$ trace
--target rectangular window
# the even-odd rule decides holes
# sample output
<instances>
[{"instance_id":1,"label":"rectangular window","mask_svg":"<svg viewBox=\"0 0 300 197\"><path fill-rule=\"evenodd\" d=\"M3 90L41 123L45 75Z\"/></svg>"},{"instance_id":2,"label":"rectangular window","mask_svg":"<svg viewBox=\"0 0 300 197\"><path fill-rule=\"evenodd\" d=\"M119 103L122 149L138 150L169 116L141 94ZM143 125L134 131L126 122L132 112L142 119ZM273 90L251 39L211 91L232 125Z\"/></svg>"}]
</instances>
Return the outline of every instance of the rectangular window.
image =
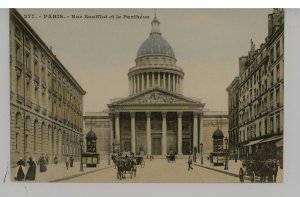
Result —
<instances>
[{"instance_id":1,"label":"rectangular window","mask_svg":"<svg viewBox=\"0 0 300 197\"><path fill-rule=\"evenodd\" d=\"M276 67L276 82L279 82L280 80L280 67L278 64Z\"/></svg>"},{"instance_id":2,"label":"rectangular window","mask_svg":"<svg viewBox=\"0 0 300 197\"><path fill-rule=\"evenodd\" d=\"M271 92L270 95L270 108L273 109L273 92Z\"/></svg>"},{"instance_id":3,"label":"rectangular window","mask_svg":"<svg viewBox=\"0 0 300 197\"><path fill-rule=\"evenodd\" d=\"M31 62L30 54L28 53L26 53L25 60L25 68L31 70L31 63L30 60Z\"/></svg>"},{"instance_id":4,"label":"rectangular window","mask_svg":"<svg viewBox=\"0 0 300 197\"><path fill-rule=\"evenodd\" d=\"M271 63L273 63L275 59L274 56L274 48L272 48L271 51Z\"/></svg>"},{"instance_id":5,"label":"rectangular window","mask_svg":"<svg viewBox=\"0 0 300 197\"><path fill-rule=\"evenodd\" d=\"M25 135L25 151L28 151L28 135Z\"/></svg>"},{"instance_id":6,"label":"rectangular window","mask_svg":"<svg viewBox=\"0 0 300 197\"><path fill-rule=\"evenodd\" d=\"M270 129L272 135L274 132L273 118L274 117L270 117Z\"/></svg>"},{"instance_id":7,"label":"rectangular window","mask_svg":"<svg viewBox=\"0 0 300 197\"><path fill-rule=\"evenodd\" d=\"M36 60L34 60L34 72L35 76L39 76L39 68L38 61Z\"/></svg>"},{"instance_id":8,"label":"rectangular window","mask_svg":"<svg viewBox=\"0 0 300 197\"><path fill-rule=\"evenodd\" d=\"M278 41L276 45L276 60L280 55L280 41Z\"/></svg>"},{"instance_id":9,"label":"rectangular window","mask_svg":"<svg viewBox=\"0 0 300 197\"><path fill-rule=\"evenodd\" d=\"M280 104L280 91L278 87L276 90L276 102L277 108Z\"/></svg>"},{"instance_id":10,"label":"rectangular window","mask_svg":"<svg viewBox=\"0 0 300 197\"><path fill-rule=\"evenodd\" d=\"M274 71L272 70L270 74L270 81L271 87L274 83Z\"/></svg>"},{"instance_id":11,"label":"rectangular window","mask_svg":"<svg viewBox=\"0 0 300 197\"><path fill-rule=\"evenodd\" d=\"M16 37L20 38L21 36L21 31L20 30L16 25L15 29L15 33Z\"/></svg>"},{"instance_id":12,"label":"rectangular window","mask_svg":"<svg viewBox=\"0 0 300 197\"><path fill-rule=\"evenodd\" d=\"M22 61L22 51L21 47L17 42L16 44L16 55L15 53L16 57L16 60L20 62Z\"/></svg>"},{"instance_id":13,"label":"rectangular window","mask_svg":"<svg viewBox=\"0 0 300 197\"><path fill-rule=\"evenodd\" d=\"M280 131L280 115L277 115L276 118L276 128L278 134Z\"/></svg>"}]
</instances>

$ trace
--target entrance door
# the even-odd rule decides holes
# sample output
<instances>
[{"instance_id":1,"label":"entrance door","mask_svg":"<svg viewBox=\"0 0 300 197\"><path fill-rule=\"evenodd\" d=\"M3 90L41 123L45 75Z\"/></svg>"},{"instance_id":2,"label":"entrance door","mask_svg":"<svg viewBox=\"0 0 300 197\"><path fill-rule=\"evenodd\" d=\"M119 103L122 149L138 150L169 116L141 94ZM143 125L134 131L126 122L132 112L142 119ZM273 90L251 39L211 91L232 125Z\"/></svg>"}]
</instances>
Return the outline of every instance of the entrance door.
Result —
<instances>
[{"instance_id":1,"label":"entrance door","mask_svg":"<svg viewBox=\"0 0 300 197\"><path fill-rule=\"evenodd\" d=\"M122 151L130 151L131 149L131 142L129 141L124 141L124 150Z\"/></svg>"},{"instance_id":2,"label":"entrance door","mask_svg":"<svg viewBox=\"0 0 300 197\"><path fill-rule=\"evenodd\" d=\"M191 145L190 141L192 140L189 139L183 139L182 144L182 152L185 156L186 155L190 154L191 149Z\"/></svg>"},{"instance_id":3,"label":"entrance door","mask_svg":"<svg viewBox=\"0 0 300 197\"><path fill-rule=\"evenodd\" d=\"M157 136L153 136L152 139L152 154L155 155L161 155L162 153L161 147L162 145L161 137Z\"/></svg>"}]
</instances>

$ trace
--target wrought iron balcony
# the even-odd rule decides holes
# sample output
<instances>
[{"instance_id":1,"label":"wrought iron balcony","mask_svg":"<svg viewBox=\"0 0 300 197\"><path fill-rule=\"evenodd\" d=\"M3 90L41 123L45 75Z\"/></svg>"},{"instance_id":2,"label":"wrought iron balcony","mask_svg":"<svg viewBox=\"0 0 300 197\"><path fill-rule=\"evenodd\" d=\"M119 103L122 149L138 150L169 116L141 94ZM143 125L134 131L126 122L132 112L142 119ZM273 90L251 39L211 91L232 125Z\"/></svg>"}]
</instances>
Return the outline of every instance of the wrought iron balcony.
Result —
<instances>
[{"instance_id":1,"label":"wrought iron balcony","mask_svg":"<svg viewBox=\"0 0 300 197\"><path fill-rule=\"evenodd\" d=\"M40 106L37 104L36 103L34 108L38 113L40 110Z\"/></svg>"},{"instance_id":2,"label":"wrought iron balcony","mask_svg":"<svg viewBox=\"0 0 300 197\"><path fill-rule=\"evenodd\" d=\"M23 70L23 66L22 62L21 62L17 60L16 61L16 67L20 69L21 70Z\"/></svg>"},{"instance_id":3,"label":"wrought iron balcony","mask_svg":"<svg viewBox=\"0 0 300 197\"><path fill-rule=\"evenodd\" d=\"M21 103L22 105L24 101L24 97L18 94L17 95L17 102Z\"/></svg>"},{"instance_id":4,"label":"wrought iron balcony","mask_svg":"<svg viewBox=\"0 0 300 197\"><path fill-rule=\"evenodd\" d=\"M42 87L46 88L46 83L43 79L42 82Z\"/></svg>"},{"instance_id":5,"label":"wrought iron balcony","mask_svg":"<svg viewBox=\"0 0 300 197\"><path fill-rule=\"evenodd\" d=\"M35 74L34 77L34 81L38 83L40 82L39 77L39 76Z\"/></svg>"},{"instance_id":6,"label":"wrought iron balcony","mask_svg":"<svg viewBox=\"0 0 300 197\"><path fill-rule=\"evenodd\" d=\"M31 69L27 68L26 69L26 73L30 78L32 76L32 72Z\"/></svg>"},{"instance_id":7,"label":"wrought iron balcony","mask_svg":"<svg viewBox=\"0 0 300 197\"><path fill-rule=\"evenodd\" d=\"M32 101L31 101L27 99L26 100L26 106L30 108L32 108Z\"/></svg>"},{"instance_id":8,"label":"wrought iron balcony","mask_svg":"<svg viewBox=\"0 0 300 197\"><path fill-rule=\"evenodd\" d=\"M43 107L42 114L45 115L47 114L47 110L44 108Z\"/></svg>"}]
</instances>

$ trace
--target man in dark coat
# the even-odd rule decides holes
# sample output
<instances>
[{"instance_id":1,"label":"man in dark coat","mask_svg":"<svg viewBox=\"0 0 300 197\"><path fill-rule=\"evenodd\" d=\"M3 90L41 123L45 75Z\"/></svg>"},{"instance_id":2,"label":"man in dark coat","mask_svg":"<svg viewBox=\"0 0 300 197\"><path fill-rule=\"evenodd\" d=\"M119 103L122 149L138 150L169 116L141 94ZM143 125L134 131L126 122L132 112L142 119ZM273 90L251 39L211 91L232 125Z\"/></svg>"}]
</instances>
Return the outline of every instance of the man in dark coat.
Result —
<instances>
[{"instance_id":1,"label":"man in dark coat","mask_svg":"<svg viewBox=\"0 0 300 197\"><path fill-rule=\"evenodd\" d=\"M193 170L192 165L191 167L192 163L192 159L190 155L188 161L188 172L190 169Z\"/></svg>"},{"instance_id":2,"label":"man in dark coat","mask_svg":"<svg viewBox=\"0 0 300 197\"><path fill-rule=\"evenodd\" d=\"M70 167L73 167L73 161L74 161L73 157L70 157Z\"/></svg>"},{"instance_id":3,"label":"man in dark coat","mask_svg":"<svg viewBox=\"0 0 300 197\"><path fill-rule=\"evenodd\" d=\"M24 180L25 176L25 163L23 159L24 158L19 158L21 159L17 162L16 173L15 180L20 181Z\"/></svg>"},{"instance_id":4,"label":"man in dark coat","mask_svg":"<svg viewBox=\"0 0 300 197\"><path fill-rule=\"evenodd\" d=\"M243 183L244 183L244 172L243 167L240 167L239 174L240 182Z\"/></svg>"},{"instance_id":5,"label":"man in dark coat","mask_svg":"<svg viewBox=\"0 0 300 197\"><path fill-rule=\"evenodd\" d=\"M278 171L278 163L276 159L274 159L273 162L274 162L273 165L273 177L274 175L273 179L276 184L277 173Z\"/></svg>"},{"instance_id":6,"label":"man in dark coat","mask_svg":"<svg viewBox=\"0 0 300 197\"><path fill-rule=\"evenodd\" d=\"M33 157L30 157L28 162L27 163L29 164L29 168L26 175L25 180L35 180L36 172L36 165L33 159L31 158Z\"/></svg>"}]
</instances>

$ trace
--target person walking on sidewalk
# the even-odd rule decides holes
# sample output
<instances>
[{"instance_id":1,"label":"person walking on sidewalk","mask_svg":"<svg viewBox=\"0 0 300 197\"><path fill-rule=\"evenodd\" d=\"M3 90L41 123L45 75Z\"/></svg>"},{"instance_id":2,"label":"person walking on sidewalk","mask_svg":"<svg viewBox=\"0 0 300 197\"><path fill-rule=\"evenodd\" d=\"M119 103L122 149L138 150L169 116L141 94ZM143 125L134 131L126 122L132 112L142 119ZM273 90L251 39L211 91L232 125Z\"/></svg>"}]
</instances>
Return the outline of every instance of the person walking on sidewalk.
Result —
<instances>
[{"instance_id":1,"label":"person walking on sidewalk","mask_svg":"<svg viewBox=\"0 0 300 197\"><path fill-rule=\"evenodd\" d=\"M67 156L65 160L67 171L69 167L69 158Z\"/></svg>"},{"instance_id":2,"label":"person walking on sidewalk","mask_svg":"<svg viewBox=\"0 0 300 197\"><path fill-rule=\"evenodd\" d=\"M189 156L188 161L188 172L190 169L193 170L192 165L191 167L192 163L192 159L191 156Z\"/></svg>"},{"instance_id":3,"label":"person walking on sidewalk","mask_svg":"<svg viewBox=\"0 0 300 197\"><path fill-rule=\"evenodd\" d=\"M243 183L244 183L244 172L243 167L240 167L239 174L240 182Z\"/></svg>"},{"instance_id":4,"label":"person walking on sidewalk","mask_svg":"<svg viewBox=\"0 0 300 197\"><path fill-rule=\"evenodd\" d=\"M73 167L73 163L74 161L73 157L70 157L70 168Z\"/></svg>"}]
</instances>

